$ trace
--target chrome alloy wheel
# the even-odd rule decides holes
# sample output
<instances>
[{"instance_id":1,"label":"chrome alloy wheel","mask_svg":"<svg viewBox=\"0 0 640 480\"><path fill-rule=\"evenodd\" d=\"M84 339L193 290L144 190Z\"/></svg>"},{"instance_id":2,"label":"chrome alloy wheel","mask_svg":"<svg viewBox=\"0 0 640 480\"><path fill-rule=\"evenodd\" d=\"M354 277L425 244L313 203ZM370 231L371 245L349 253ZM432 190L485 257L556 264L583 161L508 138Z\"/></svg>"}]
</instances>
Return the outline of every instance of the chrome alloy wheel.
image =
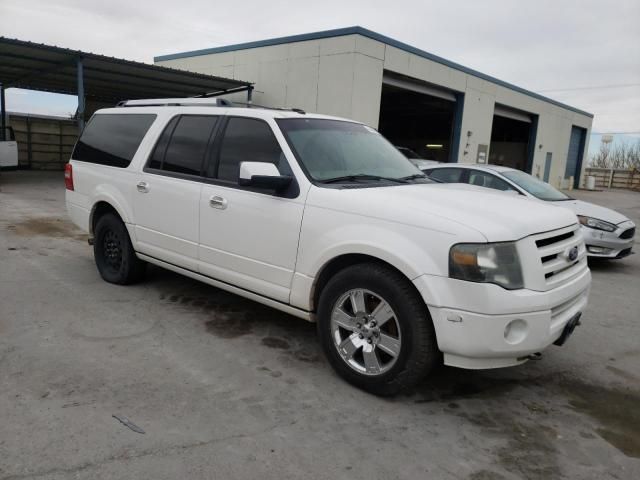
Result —
<instances>
[{"instance_id":1,"label":"chrome alloy wheel","mask_svg":"<svg viewBox=\"0 0 640 480\"><path fill-rule=\"evenodd\" d=\"M401 338L400 325L394 312L388 303L380 296L368 290L362 289L353 289L342 295L334 305L331 314L331 332L336 349L343 360L353 369L359 373L373 376L382 374L390 370L397 360L401 349Z\"/></svg>"}]
</instances>

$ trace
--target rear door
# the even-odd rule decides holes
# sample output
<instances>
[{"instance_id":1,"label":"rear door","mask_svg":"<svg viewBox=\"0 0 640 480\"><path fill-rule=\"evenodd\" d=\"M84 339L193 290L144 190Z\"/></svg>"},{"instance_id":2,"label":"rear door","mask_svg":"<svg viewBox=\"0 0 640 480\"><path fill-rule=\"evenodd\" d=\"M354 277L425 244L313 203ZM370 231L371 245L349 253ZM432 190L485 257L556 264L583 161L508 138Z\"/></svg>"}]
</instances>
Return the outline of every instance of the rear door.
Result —
<instances>
[{"instance_id":1,"label":"rear door","mask_svg":"<svg viewBox=\"0 0 640 480\"><path fill-rule=\"evenodd\" d=\"M204 160L209 151L210 143L218 121L218 117L209 115L178 115L169 122L157 142L143 170L136 180L133 205L135 211L137 244L140 252L193 271L198 271L199 207L200 195L202 188L202 176Z\"/></svg>"},{"instance_id":2,"label":"rear door","mask_svg":"<svg viewBox=\"0 0 640 480\"><path fill-rule=\"evenodd\" d=\"M292 175L288 162L269 124L262 119L238 117L229 117L220 133L216 155L207 169L209 183L203 186L200 198L200 241L199 250L200 272L211 277L288 304L297 251L299 235L304 207L304 201L295 183L282 195L249 187L243 187L238 184L240 162L246 161L274 163L282 175Z\"/></svg>"}]
</instances>

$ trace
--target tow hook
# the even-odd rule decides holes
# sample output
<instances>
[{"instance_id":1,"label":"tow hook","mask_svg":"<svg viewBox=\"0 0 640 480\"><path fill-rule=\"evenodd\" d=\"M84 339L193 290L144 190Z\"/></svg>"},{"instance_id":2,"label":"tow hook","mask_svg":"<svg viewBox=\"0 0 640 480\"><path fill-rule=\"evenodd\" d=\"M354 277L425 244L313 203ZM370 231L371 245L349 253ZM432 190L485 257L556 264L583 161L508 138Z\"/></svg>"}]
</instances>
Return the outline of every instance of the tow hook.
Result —
<instances>
[{"instance_id":1,"label":"tow hook","mask_svg":"<svg viewBox=\"0 0 640 480\"><path fill-rule=\"evenodd\" d=\"M542 353L540 352L535 352L535 353L528 355L526 358L529 360L537 361L542 359Z\"/></svg>"}]
</instances>

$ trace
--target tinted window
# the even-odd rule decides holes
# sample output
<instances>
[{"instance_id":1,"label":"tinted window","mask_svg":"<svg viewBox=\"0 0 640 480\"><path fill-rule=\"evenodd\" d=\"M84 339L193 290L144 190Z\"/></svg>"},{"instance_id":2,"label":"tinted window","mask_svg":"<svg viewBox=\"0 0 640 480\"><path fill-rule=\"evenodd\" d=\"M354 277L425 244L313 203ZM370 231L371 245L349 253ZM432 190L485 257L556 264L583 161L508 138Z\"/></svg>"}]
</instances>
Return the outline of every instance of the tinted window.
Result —
<instances>
[{"instance_id":1,"label":"tinted window","mask_svg":"<svg viewBox=\"0 0 640 480\"><path fill-rule=\"evenodd\" d=\"M494 175L486 172L470 170L469 173L469 179L468 183L479 186L503 191L514 190L508 183Z\"/></svg>"},{"instance_id":2,"label":"tinted window","mask_svg":"<svg viewBox=\"0 0 640 480\"><path fill-rule=\"evenodd\" d=\"M178 121L179 117L174 117L166 126L162 134L157 142L148 164L148 167L156 169L161 169L168 144L172 134Z\"/></svg>"},{"instance_id":3,"label":"tinted window","mask_svg":"<svg viewBox=\"0 0 640 480\"><path fill-rule=\"evenodd\" d=\"M185 174L200 175L204 158L210 138L217 120L215 116L183 115L178 119L165 151L160 169L166 171ZM157 149L162 149L163 139L160 139ZM152 161L158 159L154 152Z\"/></svg>"},{"instance_id":4,"label":"tinted window","mask_svg":"<svg viewBox=\"0 0 640 480\"><path fill-rule=\"evenodd\" d=\"M129 165L141 142L156 117L152 114L95 114L86 126L74 149L72 159L124 168Z\"/></svg>"},{"instance_id":5,"label":"tinted window","mask_svg":"<svg viewBox=\"0 0 640 480\"><path fill-rule=\"evenodd\" d=\"M444 183L459 183L461 180L463 170L458 168L438 168L440 169L427 170L425 173L431 178Z\"/></svg>"},{"instance_id":6,"label":"tinted window","mask_svg":"<svg viewBox=\"0 0 640 480\"><path fill-rule=\"evenodd\" d=\"M239 175L239 166L241 162L246 161L272 163L276 165L281 174L290 176L291 172L283 153L270 127L266 122L254 119L233 117L229 119L220 148L219 163L217 177L222 180L237 182Z\"/></svg>"}]
</instances>

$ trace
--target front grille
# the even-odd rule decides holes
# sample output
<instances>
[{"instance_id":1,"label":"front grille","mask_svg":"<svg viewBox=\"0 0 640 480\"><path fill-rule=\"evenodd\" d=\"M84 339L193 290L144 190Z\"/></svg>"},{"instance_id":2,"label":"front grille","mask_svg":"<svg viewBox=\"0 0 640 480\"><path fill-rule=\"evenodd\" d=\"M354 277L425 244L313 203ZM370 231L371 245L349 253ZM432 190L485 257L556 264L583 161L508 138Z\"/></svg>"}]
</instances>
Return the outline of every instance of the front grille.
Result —
<instances>
[{"instance_id":1,"label":"front grille","mask_svg":"<svg viewBox=\"0 0 640 480\"><path fill-rule=\"evenodd\" d=\"M566 233L537 240L535 242L537 247L540 248L557 243L570 238L574 236L574 232L571 231Z\"/></svg>"},{"instance_id":2,"label":"front grille","mask_svg":"<svg viewBox=\"0 0 640 480\"><path fill-rule=\"evenodd\" d=\"M538 235L534 237L543 277L544 279L542 288L545 289L555 288L580 273L586 266L586 250L580 234L579 228L577 225L569 230L565 229ZM570 258L569 254L575 246L578 250L578 254L576 258Z\"/></svg>"},{"instance_id":3,"label":"front grille","mask_svg":"<svg viewBox=\"0 0 640 480\"><path fill-rule=\"evenodd\" d=\"M634 237L635 233L635 227L633 227L624 231L620 234L619 238L624 239L630 239Z\"/></svg>"},{"instance_id":4,"label":"front grille","mask_svg":"<svg viewBox=\"0 0 640 480\"><path fill-rule=\"evenodd\" d=\"M545 279L548 279L555 275L559 274L569 269L578 264L577 260L576 262L570 264L564 267L558 269L554 271L552 271L545 273Z\"/></svg>"}]
</instances>

